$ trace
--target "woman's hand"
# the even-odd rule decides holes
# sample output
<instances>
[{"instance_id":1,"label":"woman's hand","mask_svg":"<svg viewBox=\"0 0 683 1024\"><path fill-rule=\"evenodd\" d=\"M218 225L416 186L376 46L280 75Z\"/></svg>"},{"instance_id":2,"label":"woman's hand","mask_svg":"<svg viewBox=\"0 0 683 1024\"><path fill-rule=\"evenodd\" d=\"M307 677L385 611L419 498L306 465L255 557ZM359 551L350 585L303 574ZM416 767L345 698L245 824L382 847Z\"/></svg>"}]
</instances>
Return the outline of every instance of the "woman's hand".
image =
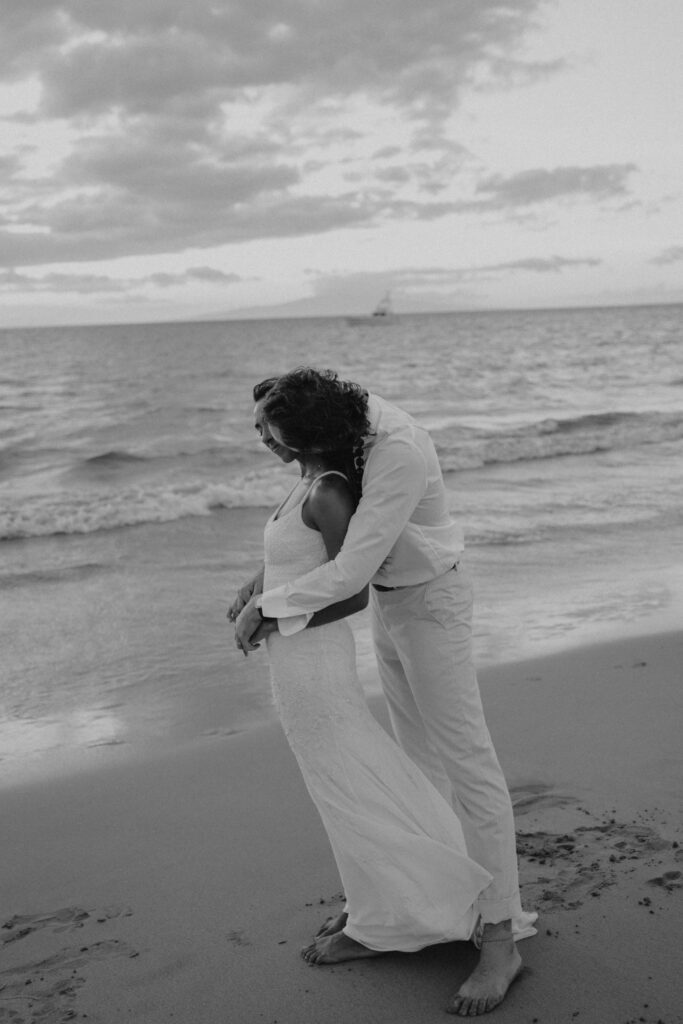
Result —
<instances>
[{"instance_id":1,"label":"woman's hand","mask_svg":"<svg viewBox=\"0 0 683 1024\"><path fill-rule=\"evenodd\" d=\"M254 646L253 638L265 621L259 608L256 607L255 598L251 597L242 609L237 617L235 625L235 637L237 646L246 656L249 652L258 649Z\"/></svg>"},{"instance_id":2,"label":"woman's hand","mask_svg":"<svg viewBox=\"0 0 683 1024\"><path fill-rule=\"evenodd\" d=\"M231 622L236 622L240 613L252 597L261 593L263 586L263 569L261 569L254 578L246 583L239 589L228 610L227 617Z\"/></svg>"},{"instance_id":3,"label":"woman's hand","mask_svg":"<svg viewBox=\"0 0 683 1024\"><path fill-rule=\"evenodd\" d=\"M227 616L230 621L235 622L239 614L248 602L253 593L254 582L252 581L239 589L235 597L228 610Z\"/></svg>"}]
</instances>

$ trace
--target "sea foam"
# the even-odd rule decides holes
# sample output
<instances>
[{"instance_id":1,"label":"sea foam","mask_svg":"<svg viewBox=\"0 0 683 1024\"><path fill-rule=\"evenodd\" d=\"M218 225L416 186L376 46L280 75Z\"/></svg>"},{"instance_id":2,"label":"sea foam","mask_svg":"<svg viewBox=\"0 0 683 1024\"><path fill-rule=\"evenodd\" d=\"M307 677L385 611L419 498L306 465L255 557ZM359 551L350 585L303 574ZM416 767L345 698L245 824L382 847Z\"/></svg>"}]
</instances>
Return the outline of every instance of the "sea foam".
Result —
<instances>
[{"instance_id":1,"label":"sea foam","mask_svg":"<svg viewBox=\"0 0 683 1024\"><path fill-rule=\"evenodd\" d=\"M120 490L93 491L35 496L23 500L20 505L0 510L0 540L64 534L80 534L148 523L163 523L190 516L207 516L216 508L261 507L275 506L283 497L282 483L277 478L269 481L247 477L228 483L187 484L172 486L158 486L150 485Z\"/></svg>"}]
</instances>

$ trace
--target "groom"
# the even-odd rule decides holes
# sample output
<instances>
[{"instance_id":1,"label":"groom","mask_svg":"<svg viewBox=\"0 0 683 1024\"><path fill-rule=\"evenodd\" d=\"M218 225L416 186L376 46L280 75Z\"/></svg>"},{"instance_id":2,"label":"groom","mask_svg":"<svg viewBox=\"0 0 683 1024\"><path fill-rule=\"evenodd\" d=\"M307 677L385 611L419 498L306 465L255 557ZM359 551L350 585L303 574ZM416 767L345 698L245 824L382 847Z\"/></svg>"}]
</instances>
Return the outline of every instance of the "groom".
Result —
<instances>
[{"instance_id":1,"label":"groom","mask_svg":"<svg viewBox=\"0 0 683 1024\"><path fill-rule=\"evenodd\" d=\"M362 496L338 557L288 585L261 594L262 575L242 587L228 615L236 619L236 641L245 653L255 649L251 641L264 617L277 618L281 633L292 633L305 626L314 611L347 598L372 582L371 617L379 671L396 740L452 805L461 820L470 856L489 871L494 879L478 901L483 927L479 962L452 1000L448 1011L468 1017L485 1013L500 1003L523 966L512 933L533 933L531 916L522 913L519 897L513 815L508 791L486 726L471 654L472 587L460 563L464 547L461 530L450 517L448 498L434 446L427 432L403 411L374 395L367 395L370 432L364 440ZM325 422L325 408L316 409L315 370L294 371L255 388L255 418L263 443L282 458L278 409L305 406L309 421ZM334 937L345 925L343 914L318 932L314 962L335 962Z\"/></svg>"}]
</instances>

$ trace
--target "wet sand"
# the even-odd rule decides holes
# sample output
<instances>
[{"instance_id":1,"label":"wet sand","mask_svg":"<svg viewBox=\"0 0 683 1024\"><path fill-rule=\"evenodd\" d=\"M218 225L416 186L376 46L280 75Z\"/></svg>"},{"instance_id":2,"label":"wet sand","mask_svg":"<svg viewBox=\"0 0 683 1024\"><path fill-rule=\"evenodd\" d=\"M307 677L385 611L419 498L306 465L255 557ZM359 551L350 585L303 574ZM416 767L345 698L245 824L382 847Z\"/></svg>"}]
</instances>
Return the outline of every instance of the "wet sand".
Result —
<instances>
[{"instance_id":1,"label":"wet sand","mask_svg":"<svg viewBox=\"0 0 683 1024\"><path fill-rule=\"evenodd\" d=\"M428 1024L449 1020L442 1007L476 960L473 948L462 942L325 968L309 967L297 953L322 921L340 907L339 881L326 838L277 722L239 733L206 735L192 745L160 750L130 762L116 760L67 777L15 786L1 791L0 1022L14 1024L61 1021L229 1024ZM681 1024L683 1008L680 950L683 937L683 755L681 749L683 634L665 634L602 644L482 671L481 686L487 717L515 802L523 904L539 911L538 934L519 945L527 970L491 1019L506 1024ZM372 707L385 722L380 701Z\"/></svg>"}]
</instances>

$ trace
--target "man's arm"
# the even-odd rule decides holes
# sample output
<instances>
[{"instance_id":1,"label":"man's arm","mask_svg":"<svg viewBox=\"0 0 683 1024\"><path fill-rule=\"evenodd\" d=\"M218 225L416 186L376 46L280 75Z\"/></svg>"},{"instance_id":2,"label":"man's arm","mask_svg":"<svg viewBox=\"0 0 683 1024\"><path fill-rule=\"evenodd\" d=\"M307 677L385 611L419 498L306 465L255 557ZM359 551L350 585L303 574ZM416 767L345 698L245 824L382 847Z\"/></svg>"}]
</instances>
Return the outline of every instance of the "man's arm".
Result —
<instances>
[{"instance_id":1,"label":"man's arm","mask_svg":"<svg viewBox=\"0 0 683 1024\"><path fill-rule=\"evenodd\" d=\"M369 586L365 586L361 592L333 605L329 606L314 613L307 623L306 628L313 628L331 623L350 616L366 608L369 601ZM264 618L249 639L250 649L254 648L271 633L278 631L278 619Z\"/></svg>"},{"instance_id":2,"label":"man's arm","mask_svg":"<svg viewBox=\"0 0 683 1024\"><path fill-rule=\"evenodd\" d=\"M363 495L356 511L350 521L343 545L335 558L296 580L258 596L263 615L278 619L280 632L284 634L293 633L306 626L312 613L357 594L367 585L385 560L410 518L426 487L427 475L425 460L419 448L407 438L388 437L375 447L369 457L363 485ZM236 629L238 638L243 645L258 627L262 617L253 597L241 612Z\"/></svg>"}]
</instances>

